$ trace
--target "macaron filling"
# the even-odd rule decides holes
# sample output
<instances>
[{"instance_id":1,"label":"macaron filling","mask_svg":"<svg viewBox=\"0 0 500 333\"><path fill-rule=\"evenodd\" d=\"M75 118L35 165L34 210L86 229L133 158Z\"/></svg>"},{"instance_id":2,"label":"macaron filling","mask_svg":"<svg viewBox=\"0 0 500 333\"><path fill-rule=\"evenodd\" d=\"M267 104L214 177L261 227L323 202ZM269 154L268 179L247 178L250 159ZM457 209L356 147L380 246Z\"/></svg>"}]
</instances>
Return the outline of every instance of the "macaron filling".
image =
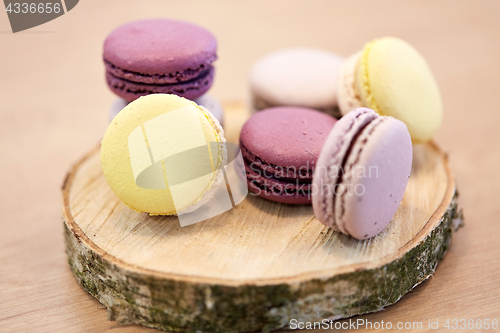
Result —
<instances>
[{"instance_id":1,"label":"macaron filling","mask_svg":"<svg viewBox=\"0 0 500 333\"><path fill-rule=\"evenodd\" d=\"M350 183L353 177L351 172L359 161L365 145L369 137L380 124L388 118L383 117L377 117L362 126L354 136L346 153L343 159L341 171L343 171L340 176L336 185L335 190L337 194L334 198L333 207L333 211L337 225L339 225L341 230L349 234L353 234L352 230L349 230L349 228L345 221L346 207L345 203L348 192L345 187L341 187L341 193L337 192L338 188L343 182ZM359 148L355 151L355 147Z\"/></svg>"},{"instance_id":2,"label":"macaron filling","mask_svg":"<svg viewBox=\"0 0 500 333\"><path fill-rule=\"evenodd\" d=\"M240 143L240 147L245 161L249 164L251 164L255 167L259 168L262 172L266 172L266 176L272 174L271 178L275 178L283 180L291 180L300 179L303 181L312 181L313 171L311 168L302 167L288 166L284 167L275 165L271 163L264 161L260 158L251 153L244 145Z\"/></svg>"},{"instance_id":3,"label":"macaron filling","mask_svg":"<svg viewBox=\"0 0 500 333\"><path fill-rule=\"evenodd\" d=\"M302 198L306 201L305 203L309 202L309 197L311 193L311 182L300 182L299 179L283 179L271 177L263 177L251 168L245 160L245 166L247 181L251 190L255 193L260 193L264 195L264 197L273 195L282 196L289 196L298 199ZM261 193L262 190L265 193Z\"/></svg>"},{"instance_id":4,"label":"macaron filling","mask_svg":"<svg viewBox=\"0 0 500 333\"><path fill-rule=\"evenodd\" d=\"M210 65L196 76L187 80L182 80L182 77L188 77L188 75L180 75L181 79L175 82L169 82L160 78L156 81L162 81L166 83L145 83L142 81L151 81L152 77L142 77L138 74L132 78L132 75L127 75L128 79L116 76L110 71L106 71L106 80L110 88L118 95L128 101L132 101L141 96L156 93L160 93L173 94L188 98L195 98L204 93L209 89L213 80L214 72L214 67Z\"/></svg>"},{"instance_id":5,"label":"macaron filling","mask_svg":"<svg viewBox=\"0 0 500 333\"><path fill-rule=\"evenodd\" d=\"M274 165L263 160L249 152L244 145L240 143L241 150L245 165L246 176L249 187L254 193L260 193L264 192L264 196L286 196L301 200L301 198L305 201L309 200L311 192L311 183L313 170L305 168L285 167Z\"/></svg>"},{"instance_id":6,"label":"macaron filling","mask_svg":"<svg viewBox=\"0 0 500 333\"><path fill-rule=\"evenodd\" d=\"M327 171L323 186L318 186L321 194L321 208L324 221L328 221L330 226L344 233L348 233L344 225L340 223L335 210L338 190L341 187L345 172L345 167L349 156L359 137L363 131L377 116L373 111L365 109L359 112L344 131L342 138L338 143L335 151L331 152L331 157L329 158ZM319 177L319 175L314 177Z\"/></svg>"},{"instance_id":7,"label":"macaron filling","mask_svg":"<svg viewBox=\"0 0 500 333\"><path fill-rule=\"evenodd\" d=\"M153 84L176 84L180 82L184 82L194 80L206 75L208 72L213 71L212 62L216 60L216 57L213 57L205 63L196 68L189 68L185 70L172 72L171 73L155 74L140 73L135 71L127 70L114 65L111 61L104 59L105 67L107 72L115 77L138 83Z\"/></svg>"},{"instance_id":8,"label":"macaron filling","mask_svg":"<svg viewBox=\"0 0 500 333\"><path fill-rule=\"evenodd\" d=\"M360 58L361 58L361 52L359 52L346 59L342 65L340 72L340 83L338 93L338 98L340 113L343 115L350 111L363 106L361 98L356 88L355 78L356 68Z\"/></svg>"},{"instance_id":9,"label":"macaron filling","mask_svg":"<svg viewBox=\"0 0 500 333\"><path fill-rule=\"evenodd\" d=\"M361 99L363 105L372 109L380 115L384 115L376 102L371 90L370 79L368 73L368 61L370 52L377 41L377 39L366 44L362 53L359 58L357 62L355 74L355 89L357 93L356 95Z\"/></svg>"}]
</instances>

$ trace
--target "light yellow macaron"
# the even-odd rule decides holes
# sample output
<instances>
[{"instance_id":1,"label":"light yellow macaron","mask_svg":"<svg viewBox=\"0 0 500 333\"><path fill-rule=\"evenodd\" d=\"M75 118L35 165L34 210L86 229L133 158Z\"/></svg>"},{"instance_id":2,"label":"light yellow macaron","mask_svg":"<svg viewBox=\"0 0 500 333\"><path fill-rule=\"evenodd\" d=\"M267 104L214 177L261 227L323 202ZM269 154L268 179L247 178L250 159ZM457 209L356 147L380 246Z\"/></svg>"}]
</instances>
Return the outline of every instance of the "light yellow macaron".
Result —
<instances>
[{"instance_id":1,"label":"light yellow macaron","mask_svg":"<svg viewBox=\"0 0 500 333\"><path fill-rule=\"evenodd\" d=\"M225 150L222 144L225 140L223 131L218 121L208 110L185 98L167 94L152 94L138 99L130 103L113 119L106 132L101 144L101 165L106 181L114 193L128 206L139 212L146 212L152 215L173 215L194 210L210 199L213 189L222 181L221 167L225 160Z\"/></svg>"},{"instance_id":2,"label":"light yellow macaron","mask_svg":"<svg viewBox=\"0 0 500 333\"><path fill-rule=\"evenodd\" d=\"M438 85L426 61L420 53L406 41L393 37L384 37L370 42L365 45L363 50L350 57L344 62L340 71L338 97L340 111L343 115L358 107L367 107L373 109L381 115L394 117L405 123L414 142L425 142L431 140L441 124L443 116L443 105Z\"/></svg>"}]
</instances>

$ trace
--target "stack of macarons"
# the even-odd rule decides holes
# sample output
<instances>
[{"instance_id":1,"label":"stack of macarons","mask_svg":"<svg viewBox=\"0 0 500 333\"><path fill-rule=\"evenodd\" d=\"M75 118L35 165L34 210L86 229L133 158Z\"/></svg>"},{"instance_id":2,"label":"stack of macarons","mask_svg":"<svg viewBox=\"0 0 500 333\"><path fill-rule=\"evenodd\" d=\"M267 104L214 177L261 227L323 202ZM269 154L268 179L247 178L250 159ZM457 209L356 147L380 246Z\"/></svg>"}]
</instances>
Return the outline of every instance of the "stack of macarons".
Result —
<instances>
[{"instance_id":1,"label":"stack of macarons","mask_svg":"<svg viewBox=\"0 0 500 333\"><path fill-rule=\"evenodd\" d=\"M114 117L126 104L140 97L155 93L172 94L192 100L204 106L214 114L218 120L222 122L222 109L217 100L206 94L213 82L215 69L213 63L217 58L217 41L213 34L201 27L187 22L164 19L156 19L131 22L119 27L110 33L104 42L103 55L106 72L106 81L109 87L119 98L113 105L110 114L110 118Z\"/></svg>"},{"instance_id":2,"label":"stack of macarons","mask_svg":"<svg viewBox=\"0 0 500 333\"><path fill-rule=\"evenodd\" d=\"M316 217L323 224L359 239L371 238L381 232L393 217L402 199L411 173L412 157L412 144L430 141L441 124L443 112L439 88L424 58L408 42L392 37L385 37L368 42L363 50L343 61L321 52L308 49L291 49L277 52L264 57L251 69L250 82L253 105L259 112L254 114L242 128L240 143L244 158L249 189L263 198L284 203L312 203ZM325 114L320 118L314 109L322 111L338 106L342 118L338 121ZM332 76L329 81L314 66L322 64L320 58L330 63L329 72ZM299 174L288 171L300 167L305 173ZM290 190L282 192L275 190L276 184ZM319 86L324 87L328 81L329 89L320 90ZM295 106L310 107L300 109ZM303 192L295 190L305 188Z\"/></svg>"}]
</instances>

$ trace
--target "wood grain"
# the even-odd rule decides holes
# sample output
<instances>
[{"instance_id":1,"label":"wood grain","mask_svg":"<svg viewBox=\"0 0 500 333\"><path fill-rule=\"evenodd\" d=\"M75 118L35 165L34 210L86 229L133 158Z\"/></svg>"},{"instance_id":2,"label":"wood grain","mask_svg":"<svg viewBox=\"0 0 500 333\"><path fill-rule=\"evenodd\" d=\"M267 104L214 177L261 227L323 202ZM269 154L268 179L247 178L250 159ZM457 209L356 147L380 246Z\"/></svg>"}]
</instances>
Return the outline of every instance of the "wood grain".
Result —
<instances>
[{"instance_id":1,"label":"wood grain","mask_svg":"<svg viewBox=\"0 0 500 333\"><path fill-rule=\"evenodd\" d=\"M335 232L321 224L314 216L311 205L289 205L272 202L259 197L250 196L234 209L200 223L181 228L177 216L153 216L136 212L125 205L116 197L107 184L100 167L99 146L92 150L70 170L63 186L63 216L67 230L67 249L70 265L79 283L109 309L109 317L120 322L133 322L164 329L182 330L186 329L210 332L240 332L275 329L288 325L290 318L285 315L275 315L286 303L288 312L305 321L339 318L380 310L397 300L431 274L449 246L453 232L461 222L455 202L455 182L446 157L434 143L414 146L412 171L402 203L388 227L376 237L363 241ZM238 140L237 125L243 123L247 115L244 104L226 105L228 136L229 141ZM313 281L324 281L325 285L316 286L317 291L298 296L291 294L277 302L276 298L287 286L293 291L305 289ZM239 305L247 309L243 313L226 298L215 295L221 286L227 294L240 298ZM157 296L176 283L176 296L167 293ZM263 318L248 313L259 313L262 307L266 308ZM159 303L175 302L175 307L166 308ZM266 290L256 305L254 300L261 290ZM196 296L198 289L205 290L199 302ZM307 315L313 307L322 315ZM251 295L246 294L253 285L256 289ZM168 313L164 318L151 312ZM315 301L302 304L313 297Z\"/></svg>"},{"instance_id":2,"label":"wood grain","mask_svg":"<svg viewBox=\"0 0 500 333\"><path fill-rule=\"evenodd\" d=\"M455 186L454 180L444 155L434 145L415 145L413 170L401 206L389 226L377 237L363 242L339 233L333 233L315 218L311 205L283 205L250 195L243 203L232 210L199 224L181 228L177 217L152 217L147 214L137 213L122 203L113 193L107 184L100 168L99 147L93 150L74 172L68 194L69 208L68 212L85 235L97 246L110 255L129 264L155 271L197 277L256 283L257 280L308 275L314 272L331 271L335 273L316 273L318 277L350 272L361 267L369 268L379 266L386 256L400 256L399 250L408 243L415 245L413 240L440 206L446 207L450 204ZM244 107L236 104L226 109L226 114L234 119L245 116ZM227 137L233 141L236 136L229 132ZM233 128L231 123L229 118L226 126Z\"/></svg>"}]
</instances>

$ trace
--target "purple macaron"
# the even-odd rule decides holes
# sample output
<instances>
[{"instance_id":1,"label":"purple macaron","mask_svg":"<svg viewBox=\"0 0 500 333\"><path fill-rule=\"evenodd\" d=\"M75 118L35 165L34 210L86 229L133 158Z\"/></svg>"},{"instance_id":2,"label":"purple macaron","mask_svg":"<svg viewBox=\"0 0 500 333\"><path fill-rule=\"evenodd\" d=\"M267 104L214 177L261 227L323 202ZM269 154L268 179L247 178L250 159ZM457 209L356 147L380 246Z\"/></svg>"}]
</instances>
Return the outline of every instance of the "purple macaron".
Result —
<instances>
[{"instance_id":1,"label":"purple macaron","mask_svg":"<svg viewBox=\"0 0 500 333\"><path fill-rule=\"evenodd\" d=\"M336 119L324 113L312 109L297 107L276 107L267 109L253 115L243 126L240 136L240 146L244 160L247 180L250 191L264 198L278 202L292 204L306 204L311 203L311 183L315 165L323 144L335 123Z\"/></svg>"},{"instance_id":2,"label":"purple macaron","mask_svg":"<svg viewBox=\"0 0 500 333\"><path fill-rule=\"evenodd\" d=\"M147 94L158 93L175 94L190 99L196 99L205 93L210 87L213 81L214 71L213 62L217 58L216 53L217 43L215 37L208 31L196 25L186 22L163 19L131 22L116 29L105 39L103 56L106 69L106 79L109 87L116 94L129 102Z\"/></svg>"},{"instance_id":3,"label":"purple macaron","mask_svg":"<svg viewBox=\"0 0 500 333\"><path fill-rule=\"evenodd\" d=\"M373 237L381 232L391 221L401 202L411 173L412 157L412 143L407 127L403 122L391 117L380 116L369 108L358 108L348 113L338 121L328 136L317 161L313 179L312 202L315 214L319 221L336 230L361 240Z\"/></svg>"}]
</instances>

